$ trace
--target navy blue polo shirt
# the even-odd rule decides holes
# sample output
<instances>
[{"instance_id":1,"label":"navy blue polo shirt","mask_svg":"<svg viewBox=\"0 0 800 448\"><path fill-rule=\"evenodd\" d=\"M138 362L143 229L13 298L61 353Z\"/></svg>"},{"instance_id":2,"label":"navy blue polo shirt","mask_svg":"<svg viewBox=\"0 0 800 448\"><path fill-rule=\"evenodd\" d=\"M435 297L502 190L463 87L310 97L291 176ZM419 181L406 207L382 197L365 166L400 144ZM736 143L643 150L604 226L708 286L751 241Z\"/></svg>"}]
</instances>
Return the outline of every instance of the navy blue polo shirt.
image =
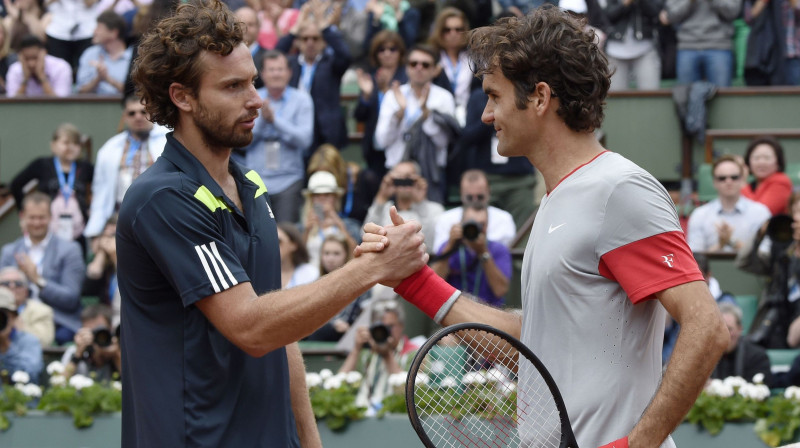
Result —
<instances>
[{"instance_id":1,"label":"navy blue polo shirt","mask_svg":"<svg viewBox=\"0 0 800 448\"><path fill-rule=\"evenodd\" d=\"M239 210L196 158L169 133L164 153L127 191L120 211L117 232L119 287L121 291L123 408L122 447L299 447L289 390L289 371L285 349L281 348L259 358L249 356L224 337L195 305L197 301L243 282L250 282L258 295L280 288L280 259L275 221L270 209L264 184L254 170L245 174L238 165L231 163L230 172L235 179L244 210Z\"/></svg>"}]
</instances>

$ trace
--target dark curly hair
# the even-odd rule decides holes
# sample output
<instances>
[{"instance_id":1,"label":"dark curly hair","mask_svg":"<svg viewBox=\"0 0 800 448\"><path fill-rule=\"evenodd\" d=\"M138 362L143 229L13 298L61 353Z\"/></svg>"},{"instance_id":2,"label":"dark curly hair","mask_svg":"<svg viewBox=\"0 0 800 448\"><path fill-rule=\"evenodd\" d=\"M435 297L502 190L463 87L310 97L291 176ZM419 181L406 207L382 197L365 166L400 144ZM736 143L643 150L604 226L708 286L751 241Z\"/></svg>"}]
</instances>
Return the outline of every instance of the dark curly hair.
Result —
<instances>
[{"instance_id":1,"label":"dark curly hair","mask_svg":"<svg viewBox=\"0 0 800 448\"><path fill-rule=\"evenodd\" d=\"M610 73L607 60L597 45L594 32L584 30L584 24L557 8L546 4L526 16L500 19L493 25L476 29L470 33L468 44L474 72L479 76L493 72L497 67L515 87L516 106L520 109L526 109L529 96L539 82L546 82L559 102L558 114L570 129L577 132L591 131L601 126L604 115L603 109L610 83Z\"/></svg>"},{"instance_id":2,"label":"dark curly hair","mask_svg":"<svg viewBox=\"0 0 800 448\"><path fill-rule=\"evenodd\" d=\"M764 135L757 137L750 141L747 147L744 158L746 166L752 170L750 163L750 159L752 154L757 147L763 144L770 146L772 148L775 155L778 166L778 172L784 172L786 164L785 160L784 149L778 140L771 136Z\"/></svg>"},{"instance_id":3,"label":"dark curly hair","mask_svg":"<svg viewBox=\"0 0 800 448\"><path fill-rule=\"evenodd\" d=\"M178 121L178 110L171 100L168 87L173 83L178 83L188 88L191 93L196 94L203 71L202 64L202 56L205 51L225 56L229 55L237 45L243 42L243 26L225 4L217 0L194 0L178 7L174 15L164 18L143 37L134 66L132 78L152 121L174 129Z\"/></svg>"}]
</instances>

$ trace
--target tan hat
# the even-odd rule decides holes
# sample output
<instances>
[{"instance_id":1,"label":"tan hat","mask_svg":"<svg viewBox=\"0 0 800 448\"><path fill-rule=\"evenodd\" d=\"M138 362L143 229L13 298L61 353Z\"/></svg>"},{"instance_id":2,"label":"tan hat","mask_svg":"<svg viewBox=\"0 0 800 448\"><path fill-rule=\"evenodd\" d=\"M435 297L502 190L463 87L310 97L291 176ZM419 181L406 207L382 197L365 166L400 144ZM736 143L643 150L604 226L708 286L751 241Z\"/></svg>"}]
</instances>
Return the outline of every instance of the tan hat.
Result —
<instances>
[{"instance_id":1,"label":"tan hat","mask_svg":"<svg viewBox=\"0 0 800 448\"><path fill-rule=\"evenodd\" d=\"M333 174L327 171L316 171L309 179L307 188L302 193L306 195L315 194L322 194L335 193L340 195L343 194L343 190L339 187L335 177Z\"/></svg>"},{"instance_id":2,"label":"tan hat","mask_svg":"<svg viewBox=\"0 0 800 448\"><path fill-rule=\"evenodd\" d=\"M0 309L5 309L13 312L17 312L17 307L15 298L13 292L9 289L5 287L0 287Z\"/></svg>"}]
</instances>

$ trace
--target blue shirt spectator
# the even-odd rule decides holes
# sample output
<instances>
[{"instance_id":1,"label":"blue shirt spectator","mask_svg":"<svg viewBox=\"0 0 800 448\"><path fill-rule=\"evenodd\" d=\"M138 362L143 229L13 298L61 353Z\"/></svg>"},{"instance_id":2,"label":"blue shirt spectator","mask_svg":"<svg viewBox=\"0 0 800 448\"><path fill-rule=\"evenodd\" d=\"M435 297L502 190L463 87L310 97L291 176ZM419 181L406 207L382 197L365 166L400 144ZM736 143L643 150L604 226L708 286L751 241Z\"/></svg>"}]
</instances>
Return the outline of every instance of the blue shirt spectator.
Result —
<instances>
[{"instance_id":1,"label":"blue shirt spectator","mask_svg":"<svg viewBox=\"0 0 800 448\"><path fill-rule=\"evenodd\" d=\"M125 40L126 36L125 31L126 27L124 19L112 11L105 11L97 19L97 23L92 40L93 45L85 50L81 55L79 61L76 86L79 93L94 93L108 95L116 95L123 92L132 56L132 48L126 48Z\"/></svg>"}]
</instances>

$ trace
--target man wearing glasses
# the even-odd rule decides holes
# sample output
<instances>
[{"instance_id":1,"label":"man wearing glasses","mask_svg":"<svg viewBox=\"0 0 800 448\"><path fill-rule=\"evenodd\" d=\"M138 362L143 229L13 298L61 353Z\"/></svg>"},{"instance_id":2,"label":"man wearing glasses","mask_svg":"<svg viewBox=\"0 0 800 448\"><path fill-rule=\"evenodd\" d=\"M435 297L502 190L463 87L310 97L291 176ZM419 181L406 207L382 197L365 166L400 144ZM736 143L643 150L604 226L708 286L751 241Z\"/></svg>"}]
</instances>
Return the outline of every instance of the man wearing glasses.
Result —
<instances>
[{"instance_id":1,"label":"man wearing glasses","mask_svg":"<svg viewBox=\"0 0 800 448\"><path fill-rule=\"evenodd\" d=\"M688 221L687 240L692 252L734 252L739 250L745 242L751 242L758 230L771 216L769 209L762 204L741 196L740 191L746 180L743 167L734 156L724 155L715 161L712 168L713 184L718 194L717 198L693 211Z\"/></svg>"},{"instance_id":2,"label":"man wearing glasses","mask_svg":"<svg viewBox=\"0 0 800 448\"><path fill-rule=\"evenodd\" d=\"M90 207L89 219L84 231L84 236L89 240L101 234L110 216L118 209L124 195L133 180L146 170L160 155L166 143L166 127L156 126L149 121L139 97L131 95L124 100L123 119L126 130L112 137L100 148L97 154L92 190L93 195Z\"/></svg>"},{"instance_id":3,"label":"man wearing glasses","mask_svg":"<svg viewBox=\"0 0 800 448\"><path fill-rule=\"evenodd\" d=\"M54 313L51 307L30 295L29 281L23 272L14 266L8 266L0 269L0 287L8 288L13 294L17 308L16 328L38 337L42 347L49 346L54 342L55 328L53 317Z\"/></svg>"},{"instance_id":4,"label":"man wearing glasses","mask_svg":"<svg viewBox=\"0 0 800 448\"><path fill-rule=\"evenodd\" d=\"M434 116L435 112L442 116L453 117L455 113L455 104L453 96L449 91L431 83L437 72L438 54L432 47L425 45L416 45L410 50L406 69L409 81L402 85L394 81L391 88L393 94L387 94L381 104L375 135L375 142L377 147L385 148L386 168L391 169L401 161L408 158L407 147L408 138L416 129L420 129L434 147L434 167L426 167L424 160L417 160L423 167L423 175L429 184L428 199L442 203L444 197L443 188L444 182L443 175L447 160L447 149L451 141L451 136L446 125ZM438 175L431 176L427 168L438 169ZM419 122L422 126L414 127Z\"/></svg>"}]
</instances>

